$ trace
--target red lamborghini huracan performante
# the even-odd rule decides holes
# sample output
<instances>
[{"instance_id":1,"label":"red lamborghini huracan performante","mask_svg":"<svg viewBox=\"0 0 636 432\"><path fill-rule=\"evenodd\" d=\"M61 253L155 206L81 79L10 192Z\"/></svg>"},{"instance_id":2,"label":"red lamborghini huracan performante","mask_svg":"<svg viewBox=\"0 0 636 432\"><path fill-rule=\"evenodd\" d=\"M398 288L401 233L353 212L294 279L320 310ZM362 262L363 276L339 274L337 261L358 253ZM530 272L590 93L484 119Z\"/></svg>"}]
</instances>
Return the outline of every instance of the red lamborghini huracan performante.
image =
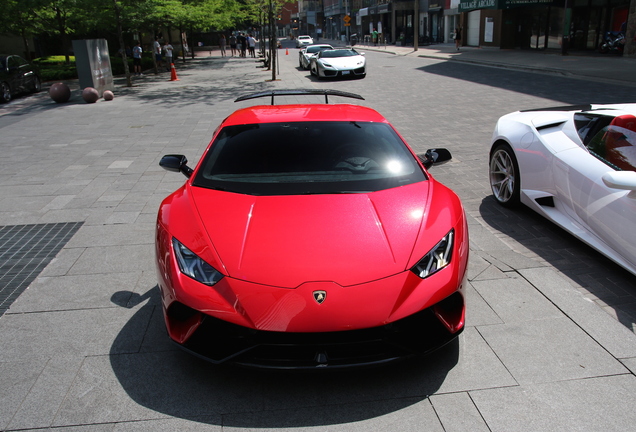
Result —
<instances>
[{"instance_id":1,"label":"red lamborghini huracan performante","mask_svg":"<svg viewBox=\"0 0 636 432\"><path fill-rule=\"evenodd\" d=\"M328 96L363 98L355 94L332 90L273 90L240 97L237 101L270 96L272 103L237 110L222 122L195 168L190 168L184 155L165 155L159 164L167 170L181 172L187 177L186 183L161 203L156 224L156 262L163 309L169 338L188 351L215 363L229 362L246 366L280 369L338 368L379 364L433 350L456 338L464 328L466 279L469 245L465 212L457 195L432 177L426 169L452 159L447 149L431 149L417 156L385 118L373 109L353 104L328 104ZM324 95L326 103L274 105L274 97L284 95Z\"/></svg>"}]
</instances>

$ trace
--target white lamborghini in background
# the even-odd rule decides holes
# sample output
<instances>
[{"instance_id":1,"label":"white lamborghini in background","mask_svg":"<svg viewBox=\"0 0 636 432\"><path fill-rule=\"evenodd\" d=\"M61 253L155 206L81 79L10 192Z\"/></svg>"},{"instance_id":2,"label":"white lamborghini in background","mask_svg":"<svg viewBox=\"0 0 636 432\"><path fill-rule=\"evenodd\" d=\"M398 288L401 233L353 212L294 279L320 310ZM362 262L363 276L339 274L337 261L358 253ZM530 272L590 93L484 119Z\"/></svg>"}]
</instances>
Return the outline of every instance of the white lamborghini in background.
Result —
<instances>
[{"instance_id":1,"label":"white lamborghini in background","mask_svg":"<svg viewBox=\"0 0 636 432\"><path fill-rule=\"evenodd\" d=\"M616 104L561 107L516 112L500 117L494 131L490 153L489 174L493 195L501 205L510 207L522 203L539 213L636 275L636 104Z\"/></svg>"},{"instance_id":2,"label":"white lamborghini in background","mask_svg":"<svg viewBox=\"0 0 636 432\"><path fill-rule=\"evenodd\" d=\"M352 77L350 78L364 78L366 75L366 61L364 54L352 48L342 48L344 49L323 50L310 58L310 73L319 78Z\"/></svg>"}]
</instances>

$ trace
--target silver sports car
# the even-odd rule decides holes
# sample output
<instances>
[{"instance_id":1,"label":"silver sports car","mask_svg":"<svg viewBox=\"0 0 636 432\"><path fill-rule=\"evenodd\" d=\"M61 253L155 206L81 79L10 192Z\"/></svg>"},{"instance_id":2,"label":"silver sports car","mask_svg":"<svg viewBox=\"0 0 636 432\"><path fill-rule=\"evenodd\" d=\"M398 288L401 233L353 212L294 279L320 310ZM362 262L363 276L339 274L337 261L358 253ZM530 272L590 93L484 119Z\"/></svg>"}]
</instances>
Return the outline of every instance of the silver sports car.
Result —
<instances>
[{"instance_id":1,"label":"silver sports car","mask_svg":"<svg viewBox=\"0 0 636 432\"><path fill-rule=\"evenodd\" d=\"M351 77L364 78L366 75L366 61L363 53L361 53L352 48L342 49L325 50L320 52L310 59L310 68L311 74L320 78L333 77Z\"/></svg>"},{"instance_id":2,"label":"silver sports car","mask_svg":"<svg viewBox=\"0 0 636 432\"><path fill-rule=\"evenodd\" d=\"M304 69L309 69L310 65L310 59L314 56L321 51L334 48L330 45L326 44L314 44L316 45L311 45L301 49L299 52L299 66Z\"/></svg>"}]
</instances>

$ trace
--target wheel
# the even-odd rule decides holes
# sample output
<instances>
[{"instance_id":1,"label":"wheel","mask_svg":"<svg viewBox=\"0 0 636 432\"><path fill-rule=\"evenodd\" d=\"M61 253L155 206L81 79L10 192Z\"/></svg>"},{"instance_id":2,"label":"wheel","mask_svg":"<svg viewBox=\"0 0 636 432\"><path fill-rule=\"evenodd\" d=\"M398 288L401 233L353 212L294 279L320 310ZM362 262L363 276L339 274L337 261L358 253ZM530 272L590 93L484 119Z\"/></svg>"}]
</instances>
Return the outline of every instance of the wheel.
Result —
<instances>
[{"instance_id":1,"label":"wheel","mask_svg":"<svg viewBox=\"0 0 636 432\"><path fill-rule=\"evenodd\" d=\"M507 207L513 207L519 204L520 200L520 175L517 161L513 151L509 145L505 143L499 143L493 149L491 153L489 168L490 185L495 198L500 205Z\"/></svg>"},{"instance_id":2,"label":"wheel","mask_svg":"<svg viewBox=\"0 0 636 432\"><path fill-rule=\"evenodd\" d=\"M33 93L36 93L41 91L41 80L40 78L36 76L33 81L32 90Z\"/></svg>"},{"instance_id":3,"label":"wheel","mask_svg":"<svg viewBox=\"0 0 636 432\"><path fill-rule=\"evenodd\" d=\"M0 83L0 101L6 103L10 101L12 97L11 92L11 90L9 84L5 82L1 82L3 83Z\"/></svg>"},{"instance_id":4,"label":"wheel","mask_svg":"<svg viewBox=\"0 0 636 432\"><path fill-rule=\"evenodd\" d=\"M605 54L609 52L609 47L607 43L602 43L599 47L599 52L603 54Z\"/></svg>"}]
</instances>

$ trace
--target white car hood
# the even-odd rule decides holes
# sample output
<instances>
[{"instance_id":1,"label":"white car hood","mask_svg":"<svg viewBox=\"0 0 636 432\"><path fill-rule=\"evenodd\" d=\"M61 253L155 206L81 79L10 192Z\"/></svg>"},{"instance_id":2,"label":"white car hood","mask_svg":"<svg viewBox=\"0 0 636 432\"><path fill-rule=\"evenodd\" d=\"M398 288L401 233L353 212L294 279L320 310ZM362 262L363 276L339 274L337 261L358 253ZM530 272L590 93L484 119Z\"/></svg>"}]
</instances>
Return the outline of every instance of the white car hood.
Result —
<instances>
[{"instance_id":1,"label":"white car hood","mask_svg":"<svg viewBox=\"0 0 636 432\"><path fill-rule=\"evenodd\" d=\"M319 59L324 63L326 63L336 68L353 68L360 67L364 65L364 56L353 56L351 57L346 57L324 58Z\"/></svg>"}]
</instances>

